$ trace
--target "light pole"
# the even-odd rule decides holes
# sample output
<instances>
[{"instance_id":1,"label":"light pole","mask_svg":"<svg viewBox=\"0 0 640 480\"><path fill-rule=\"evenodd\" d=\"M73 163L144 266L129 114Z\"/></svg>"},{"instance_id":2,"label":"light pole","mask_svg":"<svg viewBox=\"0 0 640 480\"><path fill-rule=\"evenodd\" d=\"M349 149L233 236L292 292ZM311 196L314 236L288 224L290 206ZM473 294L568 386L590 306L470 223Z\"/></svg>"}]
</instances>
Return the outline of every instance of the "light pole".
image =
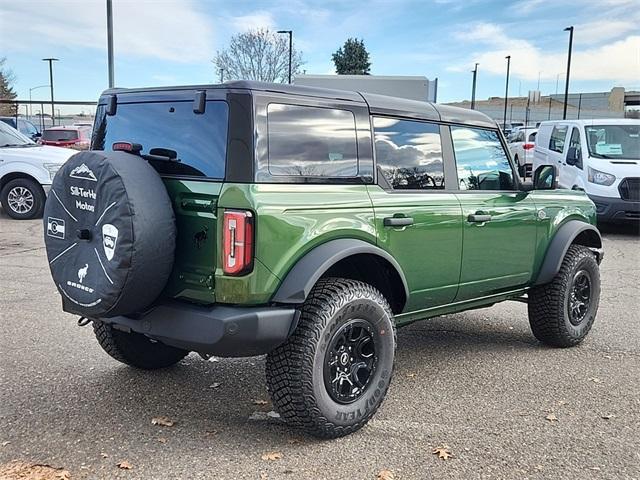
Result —
<instances>
[{"instance_id":1,"label":"light pole","mask_svg":"<svg viewBox=\"0 0 640 480\"><path fill-rule=\"evenodd\" d=\"M471 101L471 110L475 109L475 104L476 84L478 67L479 63L475 63L475 66L473 72L472 94Z\"/></svg>"},{"instance_id":2,"label":"light pole","mask_svg":"<svg viewBox=\"0 0 640 480\"><path fill-rule=\"evenodd\" d=\"M53 72L52 65L54 61L59 61L59 59L49 57L51 58L45 58L41 60L49 62L50 89L51 93L51 110L52 126L55 125L55 121L54 100L54 93Z\"/></svg>"},{"instance_id":3,"label":"light pole","mask_svg":"<svg viewBox=\"0 0 640 480\"><path fill-rule=\"evenodd\" d=\"M112 0L106 0L107 26L107 42L108 64L108 80L109 88L114 88L114 65L113 42L113 28L112 5Z\"/></svg>"},{"instance_id":4,"label":"light pole","mask_svg":"<svg viewBox=\"0 0 640 480\"><path fill-rule=\"evenodd\" d=\"M224 81L224 70L225 70L224 68L220 68L220 83L223 83Z\"/></svg>"},{"instance_id":5,"label":"light pole","mask_svg":"<svg viewBox=\"0 0 640 480\"><path fill-rule=\"evenodd\" d=\"M569 31L569 40L568 55L565 88L564 104L563 115L563 120L566 119L568 98L569 83L570 77L570 72L572 49L572 45L574 28L575 27L571 26L564 29L564 31Z\"/></svg>"},{"instance_id":6,"label":"light pole","mask_svg":"<svg viewBox=\"0 0 640 480\"><path fill-rule=\"evenodd\" d=\"M30 88L29 89L29 102L30 100L29 109L29 116L31 119L32 115L32 107L31 103L32 99L32 91L37 89L42 88L48 87L51 85L42 85Z\"/></svg>"},{"instance_id":7,"label":"light pole","mask_svg":"<svg viewBox=\"0 0 640 480\"><path fill-rule=\"evenodd\" d=\"M505 57L507 60L506 83L505 92L504 113L503 120L503 131L506 127L507 105L508 101L508 92L509 78L510 64L510 60L511 56L509 55Z\"/></svg>"},{"instance_id":8,"label":"light pole","mask_svg":"<svg viewBox=\"0 0 640 480\"><path fill-rule=\"evenodd\" d=\"M289 38L289 54L288 75L288 83L291 84L292 82L292 30L280 30L276 33L283 34L288 34Z\"/></svg>"}]
</instances>

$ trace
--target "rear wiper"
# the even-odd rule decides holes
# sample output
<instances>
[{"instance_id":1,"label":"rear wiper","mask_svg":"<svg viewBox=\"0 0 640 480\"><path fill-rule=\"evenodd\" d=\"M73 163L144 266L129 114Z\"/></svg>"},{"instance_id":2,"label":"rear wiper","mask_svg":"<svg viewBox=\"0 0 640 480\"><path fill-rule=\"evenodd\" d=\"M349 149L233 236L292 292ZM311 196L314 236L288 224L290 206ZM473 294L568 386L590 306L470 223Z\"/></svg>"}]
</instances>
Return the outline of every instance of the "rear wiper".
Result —
<instances>
[{"instance_id":1,"label":"rear wiper","mask_svg":"<svg viewBox=\"0 0 640 480\"><path fill-rule=\"evenodd\" d=\"M170 149L157 147L155 148L151 148L148 155L143 155L143 157L150 157L154 159L165 159L169 161L178 162L182 161L178 157L177 151Z\"/></svg>"}]
</instances>

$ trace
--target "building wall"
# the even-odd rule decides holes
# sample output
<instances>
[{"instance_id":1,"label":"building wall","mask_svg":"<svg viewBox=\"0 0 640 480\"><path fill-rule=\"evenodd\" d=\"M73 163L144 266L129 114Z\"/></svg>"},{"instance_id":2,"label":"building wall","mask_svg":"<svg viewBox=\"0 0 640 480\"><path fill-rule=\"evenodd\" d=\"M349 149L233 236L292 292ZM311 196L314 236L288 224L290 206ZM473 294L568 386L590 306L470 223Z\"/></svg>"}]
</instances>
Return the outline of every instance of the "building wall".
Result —
<instances>
[{"instance_id":1,"label":"building wall","mask_svg":"<svg viewBox=\"0 0 640 480\"><path fill-rule=\"evenodd\" d=\"M437 98L437 79L430 80L423 76L385 76L363 75L296 75L292 83L299 85L355 91L365 92L399 97L414 100L435 102Z\"/></svg>"}]
</instances>

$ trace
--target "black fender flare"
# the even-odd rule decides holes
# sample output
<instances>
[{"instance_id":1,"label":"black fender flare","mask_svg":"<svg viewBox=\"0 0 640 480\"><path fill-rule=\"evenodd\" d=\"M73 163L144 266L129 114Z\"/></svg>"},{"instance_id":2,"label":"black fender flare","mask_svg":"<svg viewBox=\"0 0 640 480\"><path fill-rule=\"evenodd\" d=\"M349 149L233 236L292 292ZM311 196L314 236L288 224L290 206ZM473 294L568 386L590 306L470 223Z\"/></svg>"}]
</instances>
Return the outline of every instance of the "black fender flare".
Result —
<instances>
[{"instance_id":1,"label":"black fender flare","mask_svg":"<svg viewBox=\"0 0 640 480\"><path fill-rule=\"evenodd\" d=\"M570 220L560 227L551 241L548 248L534 285L540 285L548 283L552 280L559 271L563 260L569 247L580 234L587 231L592 232L597 236L597 245L590 245L590 248L594 249L596 253L598 262L602 259L602 241L600 233L596 227L586 222L578 220Z\"/></svg>"},{"instance_id":2,"label":"black fender flare","mask_svg":"<svg viewBox=\"0 0 640 480\"><path fill-rule=\"evenodd\" d=\"M316 247L304 255L294 266L285 277L273 298L273 302L285 304L299 304L304 302L315 284L327 270L341 260L356 254L372 254L387 260L395 269L402 280L407 300L409 296L409 290L405 276L399 264L389 253L374 245L358 239L335 239L327 242Z\"/></svg>"}]
</instances>

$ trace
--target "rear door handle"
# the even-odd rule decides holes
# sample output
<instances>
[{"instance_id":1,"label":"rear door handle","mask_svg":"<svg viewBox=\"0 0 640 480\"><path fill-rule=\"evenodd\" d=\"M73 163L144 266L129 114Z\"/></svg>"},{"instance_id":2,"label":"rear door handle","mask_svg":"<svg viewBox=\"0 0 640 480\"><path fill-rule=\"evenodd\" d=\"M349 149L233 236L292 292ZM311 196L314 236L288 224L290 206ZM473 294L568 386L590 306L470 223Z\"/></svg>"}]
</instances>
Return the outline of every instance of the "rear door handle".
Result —
<instances>
[{"instance_id":1,"label":"rear door handle","mask_svg":"<svg viewBox=\"0 0 640 480\"><path fill-rule=\"evenodd\" d=\"M482 223L487 222L491 220L491 215L485 214L469 214L467 218L468 222L478 223Z\"/></svg>"},{"instance_id":2,"label":"rear door handle","mask_svg":"<svg viewBox=\"0 0 640 480\"><path fill-rule=\"evenodd\" d=\"M415 222L412 217L385 217L383 221L384 226L397 227L407 226L411 225Z\"/></svg>"}]
</instances>

